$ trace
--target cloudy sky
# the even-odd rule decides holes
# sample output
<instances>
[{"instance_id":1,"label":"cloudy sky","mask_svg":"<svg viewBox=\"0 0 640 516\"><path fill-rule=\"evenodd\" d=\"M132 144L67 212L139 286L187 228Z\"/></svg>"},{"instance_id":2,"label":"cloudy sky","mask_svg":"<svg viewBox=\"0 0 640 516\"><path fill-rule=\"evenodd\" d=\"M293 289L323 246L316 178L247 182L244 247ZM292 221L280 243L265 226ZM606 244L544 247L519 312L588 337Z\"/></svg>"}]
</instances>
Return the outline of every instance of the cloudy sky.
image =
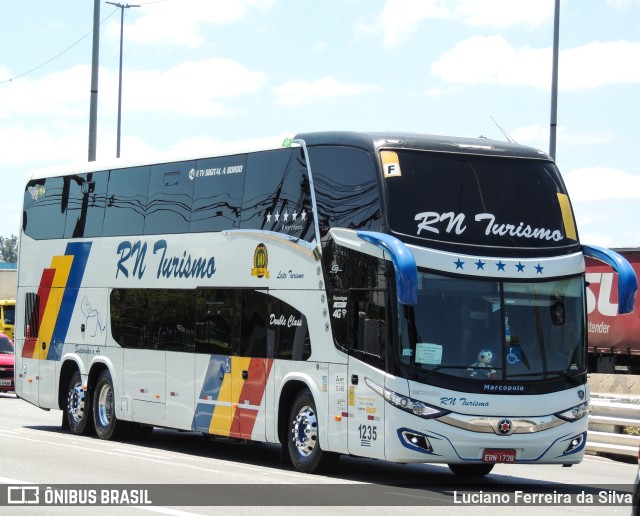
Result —
<instances>
[{"instance_id":1,"label":"cloudy sky","mask_svg":"<svg viewBox=\"0 0 640 516\"><path fill-rule=\"evenodd\" d=\"M554 0L140 0L139 7L125 8L121 159L138 158L149 153L210 148L221 143L292 135L300 131L326 130L401 131L505 139L503 132L515 141L549 151L549 136ZM582 242L612 247L640 246L640 168L636 138L640 132L640 0L561 0L557 160L571 194ZM0 0L0 174L3 196L0 208L0 236L17 235L26 175L33 169L87 161L88 147L93 1ZM101 2L98 131L97 160L114 158L116 149L120 8Z\"/></svg>"}]
</instances>

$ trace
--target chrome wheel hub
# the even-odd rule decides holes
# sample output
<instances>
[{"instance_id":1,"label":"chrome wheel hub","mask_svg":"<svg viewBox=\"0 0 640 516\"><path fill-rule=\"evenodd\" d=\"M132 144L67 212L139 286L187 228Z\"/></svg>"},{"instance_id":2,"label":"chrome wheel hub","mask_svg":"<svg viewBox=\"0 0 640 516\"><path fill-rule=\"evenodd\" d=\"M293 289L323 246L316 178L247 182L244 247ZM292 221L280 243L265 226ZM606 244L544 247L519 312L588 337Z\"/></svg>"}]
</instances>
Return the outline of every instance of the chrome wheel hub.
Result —
<instances>
[{"instance_id":1,"label":"chrome wheel hub","mask_svg":"<svg viewBox=\"0 0 640 516\"><path fill-rule=\"evenodd\" d=\"M81 382L74 385L69 394L68 409L69 413L73 419L76 423L80 422L84 418L85 404L85 392L82 388Z\"/></svg>"},{"instance_id":2,"label":"chrome wheel hub","mask_svg":"<svg viewBox=\"0 0 640 516\"><path fill-rule=\"evenodd\" d=\"M310 406L305 406L300 411L293 421L292 435L292 439L298 451L301 455L308 456L312 453L317 443L317 418L314 410Z\"/></svg>"},{"instance_id":3,"label":"chrome wheel hub","mask_svg":"<svg viewBox=\"0 0 640 516\"><path fill-rule=\"evenodd\" d=\"M97 418L101 427L108 427L110 424L113 412L113 392L110 386L104 385L100 391L97 401Z\"/></svg>"}]
</instances>

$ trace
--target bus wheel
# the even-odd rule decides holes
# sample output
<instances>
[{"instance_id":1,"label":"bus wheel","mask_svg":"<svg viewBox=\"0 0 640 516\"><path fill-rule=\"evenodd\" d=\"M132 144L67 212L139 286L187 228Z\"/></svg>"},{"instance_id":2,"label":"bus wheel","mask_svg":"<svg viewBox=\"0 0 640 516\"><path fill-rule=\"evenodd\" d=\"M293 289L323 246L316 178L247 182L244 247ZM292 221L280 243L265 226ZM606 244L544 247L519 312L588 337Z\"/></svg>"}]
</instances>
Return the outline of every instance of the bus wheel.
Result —
<instances>
[{"instance_id":1,"label":"bus wheel","mask_svg":"<svg viewBox=\"0 0 640 516\"><path fill-rule=\"evenodd\" d=\"M93 417L96 433L99 438L107 440L116 439L123 433L127 422L117 420L115 413L115 405L113 384L109 370L103 370L99 376L95 388L93 412Z\"/></svg>"},{"instance_id":2,"label":"bus wheel","mask_svg":"<svg viewBox=\"0 0 640 516\"><path fill-rule=\"evenodd\" d=\"M326 452L321 449L318 438L319 432L318 419L315 404L311 392L307 388L298 394L292 406L289 421L288 449L291 460L295 468L299 471L307 473L318 473L325 472L337 464L339 458L338 454Z\"/></svg>"},{"instance_id":3,"label":"bus wheel","mask_svg":"<svg viewBox=\"0 0 640 516\"><path fill-rule=\"evenodd\" d=\"M485 476L491 472L495 464L449 464L448 466L450 470L454 473L459 476L470 477L480 477Z\"/></svg>"},{"instance_id":4,"label":"bus wheel","mask_svg":"<svg viewBox=\"0 0 640 516\"><path fill-rule=\"evenodd\" d=\"M86 433L90 429L91 407L89 392L83 389L80 372L76 371L72 376L68 387L66 409L66 418L69 429L73 434L78 435Z\"/></svg>"}]
</instances>

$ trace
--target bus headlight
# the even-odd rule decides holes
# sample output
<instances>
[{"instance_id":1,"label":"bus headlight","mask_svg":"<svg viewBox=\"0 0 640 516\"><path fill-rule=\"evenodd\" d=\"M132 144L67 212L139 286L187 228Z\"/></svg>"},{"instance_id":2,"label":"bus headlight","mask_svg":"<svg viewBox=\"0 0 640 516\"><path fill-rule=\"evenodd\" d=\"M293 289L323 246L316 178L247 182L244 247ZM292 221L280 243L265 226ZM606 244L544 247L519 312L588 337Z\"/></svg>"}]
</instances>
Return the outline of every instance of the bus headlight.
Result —
<instances>
[{"instance_id":1,"label":"bus headlight","mask_svg":"<svg viewBox=\"0 0 640 516\"><path fill-rule=\"evenodd\" d=\"M589 412L589 404L585 402L579 405L577 405L565 411L554 414L557 417L566 421L571 422L579 420Z\"/></svg>"},{"instance_id":2,"label":"bus headlight","mask_svg":"<svg viewBox=\"0 0 640 516\"><path fill-rule=\"evenodd\" d=\"M441 409L410 397L401 395L395 392L381 386L369 378L365 376L365 383L371 388L385 399L390 404L404 411L418 416L424 418L436 418L450 413L450 411Z\"/></svg>"}]
</instances>

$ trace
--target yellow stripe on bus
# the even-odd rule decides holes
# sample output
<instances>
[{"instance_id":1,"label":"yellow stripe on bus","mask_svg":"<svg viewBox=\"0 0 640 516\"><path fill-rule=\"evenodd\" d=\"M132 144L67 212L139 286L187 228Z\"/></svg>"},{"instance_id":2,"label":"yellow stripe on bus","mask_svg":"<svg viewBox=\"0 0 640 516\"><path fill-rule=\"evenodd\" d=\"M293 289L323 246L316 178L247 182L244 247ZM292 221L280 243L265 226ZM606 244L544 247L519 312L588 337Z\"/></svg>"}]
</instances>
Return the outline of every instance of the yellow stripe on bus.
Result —
<instances>
[{"instance_id":1,"label":"yellow stripe on bus","mask_svg":"<svg viewBox=\"0 0 640 516\"><path fill-rule=\"evenodd\" d=\"M46 359L51 344L51 340L62 302L64 286L66 286L74 256L66 255L64 256L55 256L52 260L51 267L55 272L47 302L40 327L38 341L39 343L34 351L34 358L42 359ZM43 348L40 343L45 343Z\"/></svg>"},{"instance_id":2,"label":"yellow stripe on bus","mask_svg":"<svg viewBox=\"0 0 640 516\"><path fill-rule=\"evenodd\" d=\"M227 436L231 435L231 428L238 404L243 402L238 400L240 395L245 381L242 377L242 371L247 370L252 358L232 356L231 359L231 374L225 374L213 413L209 428L209 433L218 435Z\"/></svg>"},{"instance_id":3,"label":"yellow stripe on bus","mask_svg":"<svg viewBox=\"0 0 640 516\"><path fill-rule=\"evenodd\" d=\"M574 219L569 199L567 195L559 193L557 193L558 200L560 205L565 231L566 237L577 241L577 233Z\"/></svg>"}]
</instances>

